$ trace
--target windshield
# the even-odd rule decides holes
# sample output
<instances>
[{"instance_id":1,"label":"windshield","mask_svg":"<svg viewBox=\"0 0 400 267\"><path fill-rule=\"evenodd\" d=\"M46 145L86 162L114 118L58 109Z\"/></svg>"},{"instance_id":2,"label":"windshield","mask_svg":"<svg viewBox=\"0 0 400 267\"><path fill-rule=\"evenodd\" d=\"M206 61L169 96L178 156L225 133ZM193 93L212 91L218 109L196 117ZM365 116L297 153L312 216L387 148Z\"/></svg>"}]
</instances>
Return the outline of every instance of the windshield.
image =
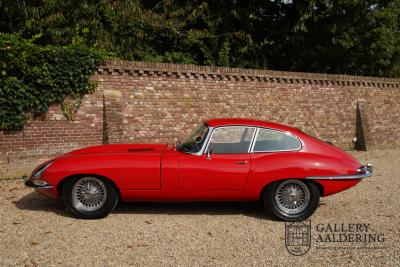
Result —
<instances>
[{"instance_id":1,"label":"windshield","mask_svg":"<svg viewBox=\"0 0 400 267\"><path fill-rule=\"evenodd\" d=\"M207 124L203 124L198 127L197 127L195 131L178 146L178 150L183 152L190 153L196 153L200 151L206 138L208 130L209 130Z\"/></svg>"}]
</instances>

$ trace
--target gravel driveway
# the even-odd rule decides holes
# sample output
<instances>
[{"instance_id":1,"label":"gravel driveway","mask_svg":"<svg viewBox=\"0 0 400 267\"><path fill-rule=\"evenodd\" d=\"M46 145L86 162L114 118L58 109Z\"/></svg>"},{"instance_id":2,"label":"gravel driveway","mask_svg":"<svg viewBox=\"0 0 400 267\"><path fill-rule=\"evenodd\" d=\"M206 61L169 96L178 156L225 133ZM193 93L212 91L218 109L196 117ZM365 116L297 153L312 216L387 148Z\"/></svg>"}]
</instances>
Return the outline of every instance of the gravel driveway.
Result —
<instances>
[{"instance_id":1,"label":"gravel driveway","mask_svg":"<svg viewBox=\"0 0 400 267\"><path fill-rule=\"evenodd\" d=\"M72 218L64 209L60 201L49 199L24 186L20 180L4 180L0 182L0 266L17 265L39 266L44 265L142 265L193 266L216 265L299 265L308 266L313 265L400 266L400 150L353 152L362 163L368 161L374 163L374 176L365 180L357 186L349 190L321 200L320 207L311 218L311 248L304 256L293 256L285 249L285 223L265 218L262 206L256 203L138 203L122 204L106 219L89 221ZM361 244L349 243L317 242L318 232L316 226L359 224L369 224L369 232L384 236L383 242Z\"/></svg>"}]
</instances>

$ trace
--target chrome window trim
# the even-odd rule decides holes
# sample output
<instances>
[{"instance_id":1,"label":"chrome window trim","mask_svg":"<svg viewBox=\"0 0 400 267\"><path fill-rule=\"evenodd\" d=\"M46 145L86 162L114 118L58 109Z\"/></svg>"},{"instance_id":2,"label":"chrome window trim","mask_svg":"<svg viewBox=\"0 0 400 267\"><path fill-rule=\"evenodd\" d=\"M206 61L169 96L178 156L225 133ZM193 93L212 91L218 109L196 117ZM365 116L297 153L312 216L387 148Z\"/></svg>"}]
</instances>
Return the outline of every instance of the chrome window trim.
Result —
<instances>
[{"instance_id":1,"label":"chrome window trim","mask_svg":"<svg viewBox=\"0 0 400 267\"><path fill-rule=\"evenodd\" d=\"M246 153L250 154L252 148L255 141L255 138L258 132L258 128L260 127L252 127L257 129L254 130L254 132L252 138L250 142L249 149L248 147L248 152Z\"/></svg>"},{"instance_id":2,"label":"chrome window trim","mask_svg":"<svg viewBox=\"0 0 400 267\"><path fill-rule=\"evenodd\" d=\"M205 149L207 145L210 138L212 131L213 133L214 127L211 127L207 125L208 129L208 132L205 138L206 140L204 142L202 147L198 152L194 153L190 153L188 154L196 155L200 156L204 154L206 150Z\"/></svg>"},{"instance_id":3,"label":"chrome window trim","mask_svg":"<svg viewBox=\"0 0 400 267\"><path fill-rule=\"evenodd\" d=\"M255 135L253 138L250 149L249 153L253 153L253 149L255 145L256 140L258 136L259 128L261 127L257 127Z\"/></svg>"},{"instance_id":4,"label":"chrome window trim","mask_svg":"<svg viewBox=\"0 0 400 267\"><path fill-rule=\"evenodd\" d=\"M257 126L239 125L223 125L225 126L210 127L210 133L207 137L207 139L205 143L206 145L204 151L202 148L202 154L206 153L207 149L208 151L209 144L211 140L211 137L215 130L221 128L254 128L255 130L253 134L252 139L250 142L249 149L248 149L246 154L249 154L251 146L254 141L255 135L256 132L258 127ZM226 154L220 153L220 155L239 154L245 154L243 153L224 153Z\"/></svg>"},{"instance_id":5,"label":"chrome window trim","mask_svg":"<svg viewBox=\"0 0 400 267\"><path fill-rule=\"evenodd\" d=\"M268 153L283 152L300 151L303 147L303 143L301 139L289 132L265 127L257 127L257 133L253 142L252 147L250 153ZM299 143L299 148L297 149L277 150L272 150L258 151L254 151L254 148L258 135L260 129L264 130L268 130L282 133L295 138Z\"/></svg>"}]
</instances>

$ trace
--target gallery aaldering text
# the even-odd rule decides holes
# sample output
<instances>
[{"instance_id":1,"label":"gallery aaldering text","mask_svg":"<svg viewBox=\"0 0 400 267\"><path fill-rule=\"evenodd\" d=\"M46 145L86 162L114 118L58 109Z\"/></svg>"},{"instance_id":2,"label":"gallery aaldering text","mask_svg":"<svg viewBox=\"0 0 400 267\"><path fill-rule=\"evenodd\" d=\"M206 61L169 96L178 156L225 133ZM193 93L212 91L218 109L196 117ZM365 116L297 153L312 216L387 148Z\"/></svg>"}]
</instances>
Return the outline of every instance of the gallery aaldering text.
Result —
<instances>
[{"instance_id":1,"label":"gallery aaldering text","mask_svg":"<svg viewBox=\"0 0 400 267\"><path fill-rule=\"evenodd\" d=\"M321 223L316 225L316 229L318 233L318 236L316 242L324 242L328 243L331 242L336 243L334 242L367 243L374 243L376 242L381 243L385 241L385 236L381 233L376 233L372 232L370 228L370 224L350 223L342 223L338 224L336 223L330 224L332 223L325 224Z\"/></svg>"}]
</instances>

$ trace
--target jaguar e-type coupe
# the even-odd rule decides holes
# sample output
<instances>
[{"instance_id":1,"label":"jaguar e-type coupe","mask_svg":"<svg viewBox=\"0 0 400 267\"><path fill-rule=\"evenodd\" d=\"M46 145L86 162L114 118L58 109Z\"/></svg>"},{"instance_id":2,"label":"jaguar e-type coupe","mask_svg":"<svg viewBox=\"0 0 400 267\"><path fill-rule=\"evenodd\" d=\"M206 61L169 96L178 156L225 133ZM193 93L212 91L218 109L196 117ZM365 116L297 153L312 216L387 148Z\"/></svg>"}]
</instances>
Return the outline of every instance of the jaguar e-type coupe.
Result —
<instances>
[{"instance_id":1,"label":"jaguar e-type coupe","mask_svg":"<svg viewBox=\"0 0 400 267\"><path fill-rule=\"evenodd\" d=\"M204 122L185 140L178 145L166 144L113 144L90 147L73 151L39 165L26 180L25 184L48 196L62 199L66 207L79 218L93 219L107 216L116 206L119 201L261 201L269 214L282 220L291 221L300 221L309 217L317 208L320 196L324 197L340 192L357 184L362 179L372 175L372 168L370 164L362 165L354 158L333 145L310 136L298 129L270 122L244 119L213 119Z\"/></svg>"}]
</instances>

